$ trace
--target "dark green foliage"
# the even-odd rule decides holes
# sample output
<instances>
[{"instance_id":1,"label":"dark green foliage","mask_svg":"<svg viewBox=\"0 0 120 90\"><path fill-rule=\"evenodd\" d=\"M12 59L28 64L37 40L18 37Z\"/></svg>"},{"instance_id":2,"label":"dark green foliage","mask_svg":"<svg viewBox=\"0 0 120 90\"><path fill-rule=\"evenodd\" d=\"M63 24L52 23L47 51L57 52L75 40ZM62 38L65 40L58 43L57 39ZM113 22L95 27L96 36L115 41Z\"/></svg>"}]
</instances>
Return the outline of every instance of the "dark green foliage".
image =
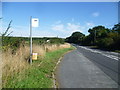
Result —
<instances>
[{"instance_id":1,"label":"dark green foliage","mask_svg":"<svg viewBox=\"0 0 120 90\"><path fill-rule=\"evenodd\" d=\"M98 40L97 45L97 46L101 48L107 48L105 49L109 48L112 49L112 47L110 46L112 46L114 42L112 38L105 38Z\"/></svg>"},{"instance_id":2,"label":"dark green foliage","mask_svg":"<svg viewBox=\"0 0 120 90\"><path fill-rule=\"evenodd\" d=\"M91 29L88 30L89 34L90 35L85 36L82 33L78 32L73 33L70 37L66 38L66 41L70 43L74 43L79 44L93 46L98 46L100 48L110 50L120 50L120 23L119 23L115 25L114 26L112 29L113 30L103 27L105 26L96 26Z\"/></svg>"},{"instance_id":3,"label":"dark green foliage","mask_svg":"<svg viewBox=\"0 0 120 90\"><path fill-rule=\"evenodd\" d=\"M110 29L108 29L103 26L95 26L97 27L93 27L93 28L88 30L88 31L90 34L90 35L94 37L95 36L97 38L103 38L107 36L107 33L111 32L108 30Z\"/></svg>"},{"instance_id":4,"label":"dark green foliage","mask_svg":"<svg viewBox=\"0 0 120 90\"><path fill-rule=\"evenodd\" d=\"M87 36L83 39L82 45L87 45L88 46L93 45L94 41L93 43L93 38L89 35Z\"/></svg>"},{"instance_id":5,"label":"dark green foliage","mask_svg":"<svg viewBox=\"0 0 120 90\"><path fill-rule=\"evenodd\" d=\"M13 52L17 50L18 47L19 49L20 45L24 46L25 44L29 45L30 44L30 40L29 37L12 37L8 36L10 37L7 36L2 37L5 39L2 39L2 46L3 50L6 50L10 48L14 51ZM45 37L43 38L33 38L33 44L43 45L46 44L63 44L64 43L64 39L60 38L55 38L57 37L53 38L49 38ZM49 40L49 42L46 41Z\"/></svg>"},{"instance_id":6,"label":"dark green foliage","mask_svg":"<svg viewBox=\"0 0 120 90\"><path fill-rule=\"evenodd\" d=\"M97 27L93 27L93 28L88 30L89 34L90 32L89 37L92 39L90 40L92 45L96 45L96 43L97 43L99 39L104 38L106 38L108 33L111 31L103 26L95 26Z\"/></svg>"},{"instance_id":7,"label":"dark green foliage","mask_svg":"<svg viewBox=\"0 0 120 90\"><path fill-rule=\"evenodd\" d=\"M99 26L93 27L93 28L88 30L89 34L90 33L87 37L83 42L84 42L83 45L94 45L100 47L98 48L102 48L112 50L120 50L120 42L119 44L120 40L120 23L115 25L114 26L112 29L113 30L103 27L105 26Z\"/></svg>"},{"instance_id":8,"label":"dark green foliage","mask_svg":"<svg viewBox=\"0 0 120 90\"><path fill-rule=\"evenodd\" d=\"M79 44L82 43L83 39L84 39L85 35L80 32L74 32L70 37L66 38L65 42L66 40L66 42Z\"/></svg>"},{"instance_id":9,"label":"dark green foliage","mask_svg":"<svg viewBox=\"0 0 120 90\"><path fill-rule=\"evenodd\" d=\"M4 39L2 39L2 49L5 51L9 49L10 47L13 53L21 46L19 45L22 45L24 46L25 45L25 41L24 38L18 37L10 37L4 36Z\"/></svg>"},{"instance_id":10,"label":"dark green foliage","mask_svg":"<svg viewBox=\"0 0 120 90\"><path fill-rule=\"evenodd\" d=\"M120 35L120 23L119 23L115 25L114 24L113 31L119 33Z\"/></svg>"},{"instance_id":11,"label":"dark green foliage","mask_svg":"<svg viewBox=\"0 0 120 90\"><path fill-rule=\"evenodd\" d=\"M43 44L64 44L64 39L56 37L48 38L49 37L46 37L42 38L33 38L33 43L42 45Z\"/></svg>"},{"instance_id":12,"label":"dark green foliage","mask_svg":"<svg viewBox=\"0 0 120 90\"><path fill-rule=\"evenodd\" d=\"M114 43L113 41L113 44L110 46L116 50L120 50L120 34L119 33L115 31L115 33L113 30L112 32L108 34L108 37L113 39Z\"/></svg>"},{"instance_id":13,"label":"dark green foliage","mask_svg":"<svg viewBox=\"0 0 120 90\"><path fill-rule=\"evenodd\" d=\"M49 39L51 44L55 44L53 43L60 44L64 44L64 39L60 38L52 38L50 39Z\"/></svg>"}]
</instances>

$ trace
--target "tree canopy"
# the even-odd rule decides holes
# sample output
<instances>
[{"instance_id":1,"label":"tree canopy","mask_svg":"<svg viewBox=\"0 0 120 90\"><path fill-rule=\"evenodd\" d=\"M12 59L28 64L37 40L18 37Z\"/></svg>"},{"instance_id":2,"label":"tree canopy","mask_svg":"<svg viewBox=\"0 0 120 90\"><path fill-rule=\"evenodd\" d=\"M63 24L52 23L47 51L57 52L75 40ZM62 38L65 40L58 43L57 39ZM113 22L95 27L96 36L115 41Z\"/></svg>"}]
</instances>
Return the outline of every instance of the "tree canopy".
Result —
<instances>
[{"instance_id":1,"label":"tree canopy","mask_svg":"<svg viewBox=\"0 0 120 90\"><path fill-rule=\"evenodd\" d=\"M91 28L88 30L89 34L90 35L85 36L84 34L80 32L76 32L72 33L72 34L71 36L66 38L66 41L70 43L72 43L84 45L90 45L99 46L97 47L111 50L120 50L120 23L116 24L115 24L112 29L109 29L104 26L96 26L92 28Z\"/></svg>"},{"instance_id":2,"label":"tree canopy","mask_svg":"<svg viewBox=\"0 0 120 90\"><path fill-rule=\"evenodd\" d=\"M79 32L76 32L72 33L72 35L70 37L66 38L66 41L70 43L74 43L78 44L82 42L85 36L83 33Z\"/></svg>"}]
</instances>

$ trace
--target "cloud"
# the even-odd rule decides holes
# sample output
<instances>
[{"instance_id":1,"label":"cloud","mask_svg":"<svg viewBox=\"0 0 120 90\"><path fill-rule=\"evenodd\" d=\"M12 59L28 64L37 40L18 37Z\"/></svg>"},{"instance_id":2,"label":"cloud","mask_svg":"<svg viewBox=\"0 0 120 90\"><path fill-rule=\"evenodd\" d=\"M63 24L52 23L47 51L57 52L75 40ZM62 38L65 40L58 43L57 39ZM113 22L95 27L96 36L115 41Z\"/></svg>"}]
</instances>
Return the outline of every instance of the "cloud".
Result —
<instances>
[{"instance_id":1,"label":"cloud","mask_svg":"<svg viewBox=\"0 0 120 90\"><path fill-rule=\"evenodd\" d=\"M78 23L63 23L65 24L61 23L60 24L56 24L52 25L51 29L54 31L55 31L63 36L60 37L66 37L70 36L73 32L79 31L80 32L84 32L82 30L82 26Z\"/></svg>"},{"instance_id":2,"label":"cloud","mask_svg":"<svg viewBox=\"0 0 120 90\"><path fill-rule=\"evenodd\" d=\"M74 32L78 31L85 34L88 34L88 29L93 27L96 25L92 22L84 22L86 23L82 25L79 23L75 23L71 22L73 23L69 22L70 23L63 23L65 24L61 23L52 25L52 28L51 29L57 32L59 32L59 35L61 33L66 35L64 36L69 36L70 35Z\"/></svg>"},{"instance_id":3,"label":"cloud","mask_svg":"<svg viewBox=\"0 0 120 90\"><path fill-rule=\"evenodd\" d=\"M95 24L91 22L87 22L86 25L86 26L90 28L95 26Z\"/></svg>"},{"instance_id":4,"label":"cloud","mask_svg":"<svg viewBox=\"0 0 120 90\"><path fill-rule=\"evenodd\" d=\"M25 35L27 32L28 29L26 27L22 27L22 26L15 26L10 28L8 31L6 35L8 35L10 32L11 34L9 36L22 36L23 33ZM2 27L2 30L0 31L0 33L2 33L3 34L6 30L8 26L6 27L4 26ZM12 33L11 33L12 32Z\"/></svg>"},{"instance_id":5,"label":"cloud","mask_svg":"<svg viewBox=\"0 0 120 90\"><path fill-rule=\"evenodd\" d=\"M81 26L81 23L77 22L74 21L73 23L71 18L71 22L65 22L67 23L60 21L61 20L55 22L51 25L46 28L47 27L34 28L32 31L32 36L35 37L54 37L58 36L64 38L68 37L69 36L74 32L78 31L83 33L87 35L88 33L88 29L93 27L96 25L92 22L84 22ZM9 32L13 31L14 32L10 35L13 36L17 36L22 37L20 36L28 37L30 36L30 32L29 27L23 26L13 26L9 31ZM5 28L4 29L5 31Z\"/></svg>"},{"instance_id":6,"label":"cloud","mask_svg":"<svg viewBox=\"0 0 120 90\"><path fill-rule=\"evenodd\" d=\"M78 31L82 32L81 27L80 25L71 23L67 23L67 28L66 26L67 30L68 30L72 32L77 31Z\"/></svg>"},{"instance_id":7,"label":"cloud","mask_svg":"<svg viewBox=\"0 0 120 90\"><path fill-rule=\"evenodd\" d=\"M10 29L10 31L14 31L13 32L10 36L14 36L25 37L29 37L30 35L30 31L29 27L18 26L14 26L16 27ZM53 32L44 30L40 30L39 28L34 28L32 31L32 37L56 37L57 35Z\"/></svg>"},{"instance_id":8,"label":"cloud","mask_svg":"<svg viewBox=\"0 0 120 90\"><path fill-rule=\"evenodd\" d=\"M81 28L84 34L88 35L89 34L88 31L89 29L94 27L95 25L95 23L91 22L90 20L89 22L85 22L85 24L81 27L83 28Z\"/></svg>"},{"instance_id":9,"label":"cloud","mask_svg":"<svg viewBox=\"0 0 120 90\"><path fill-rule=\"evenodd\" d=\"M97 17L101 14L99 12L95 12L91 14L93 15L91 16Z\"/></svg>"},{"instance_id":10,"label":"cloud","mask_svg":"<svg viewBox=\"0 0 120 90\"><path fill-rule=\"evenodd\" d=\"M9 30L14 32L10 35L13 36L22 36L29 37L30 36L29 32L30 33L29 27L21 26L15 26L13 27Z\"/></svg>"},{"instance_id":11,"label":"cloud","mask_svg":"<svg viewBox=\"0 0 120 90\"><path fill-rule=\"evenodd\" d=\"M64 30L64 25L62 24L56 24L58 25L53 25L52 28L52 30L63 32Z\"/></svg>"},{"instance_id":12,"label":"cloud","mask_svg":"<svg viewBox=\"0 0 120 90\"><path fill-rule=\"evenodd\" d=\"M33 37L57 37L56 33L48 31L42 30L34 30L33 33Z\"/></svg>"}]
</instances>

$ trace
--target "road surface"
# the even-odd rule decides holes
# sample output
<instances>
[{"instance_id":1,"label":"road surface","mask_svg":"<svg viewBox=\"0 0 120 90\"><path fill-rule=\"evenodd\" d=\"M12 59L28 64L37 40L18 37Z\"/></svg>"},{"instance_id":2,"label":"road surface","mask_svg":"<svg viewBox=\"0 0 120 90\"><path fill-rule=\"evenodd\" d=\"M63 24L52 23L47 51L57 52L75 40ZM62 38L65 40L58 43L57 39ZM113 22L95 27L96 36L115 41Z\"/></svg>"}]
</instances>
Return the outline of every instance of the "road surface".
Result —
<instances>
[{"instance_id":1,"label":"road surface","mask_svg":"<svg viewBox=\"0 0 120 90\"><path fill-rule=\"evenodd\" d=\"M118 83L117 85L118 79L118 54L116 53L103 51L95 49L89 49L91 48L75 45L74 45L77 49L69 53L64 56L56 71L56 77L58 82L59 88L118 88Z\"/></svg>"}]
</instances>

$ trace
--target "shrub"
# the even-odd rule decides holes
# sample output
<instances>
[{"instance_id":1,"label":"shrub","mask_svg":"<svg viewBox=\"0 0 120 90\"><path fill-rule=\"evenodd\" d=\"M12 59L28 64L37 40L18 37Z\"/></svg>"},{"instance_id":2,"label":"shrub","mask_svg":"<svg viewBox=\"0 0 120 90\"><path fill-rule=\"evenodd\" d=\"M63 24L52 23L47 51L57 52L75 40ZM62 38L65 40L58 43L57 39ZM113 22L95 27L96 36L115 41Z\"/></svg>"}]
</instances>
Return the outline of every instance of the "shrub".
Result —
<instances>
[{"instance_id":1,"label":"shrub","mask_svg":"<svg viewBox=\"0 0 120 90\"><path fill-rule=\"evenodd\" d=\"M105 38L98 40L97 45L101 48L111 48L111 47L114 42L112 38Z\"/></svg>"}]
</instances>

